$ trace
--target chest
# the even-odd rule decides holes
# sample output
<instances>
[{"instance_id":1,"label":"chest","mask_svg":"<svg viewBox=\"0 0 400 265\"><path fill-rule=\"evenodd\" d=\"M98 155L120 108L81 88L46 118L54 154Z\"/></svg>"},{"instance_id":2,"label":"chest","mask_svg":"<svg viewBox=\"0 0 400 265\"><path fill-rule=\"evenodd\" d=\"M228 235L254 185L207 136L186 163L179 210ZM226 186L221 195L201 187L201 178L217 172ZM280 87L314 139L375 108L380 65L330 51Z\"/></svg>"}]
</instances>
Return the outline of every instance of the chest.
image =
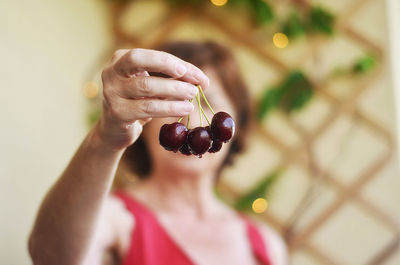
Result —
<instances>
[{"instance_id":1,"label":"chest","mask_svg":"<svg viewBox=\"0 0 400 265\"><path fill-rule=\"evenodd\" d=\"M238 220L219 220L203 222L192 220L179 219L177 220L165 217L160 217L159 222L162 227L175 244L196 264L202 265L225 264L248 264L250 265L257 264L248 236L246 226L244 223Z\"/></svg>"}]
</instances>

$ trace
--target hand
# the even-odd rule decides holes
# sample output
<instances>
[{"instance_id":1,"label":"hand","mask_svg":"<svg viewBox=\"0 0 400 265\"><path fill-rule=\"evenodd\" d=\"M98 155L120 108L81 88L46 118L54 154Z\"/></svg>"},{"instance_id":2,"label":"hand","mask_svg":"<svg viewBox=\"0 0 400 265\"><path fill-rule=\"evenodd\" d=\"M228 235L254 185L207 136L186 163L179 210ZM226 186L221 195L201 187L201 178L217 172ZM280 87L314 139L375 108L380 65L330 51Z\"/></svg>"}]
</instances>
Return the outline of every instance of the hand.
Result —
<instances>
[{"instance_id":1,"label":"hand","mask_svg":"<svg viewBox=\"0 0 400 265\"><path fill-rule=\"evenodd\" d=\"M195 85L199 84L204 88L208 87L209 83L208 77L198 68L193 65L165 52L145 49L132 49L130 50L119 50L114 53L110 64L102 71L103 93L103 105L102 114L98 123L95 128L101 139L114 149L121 150L132 144L141 134L144 124L150 121L152 117L176 117L185 116L193 110L193 105L188 100L194 97L198 91ZM156 72L166 74L172 78L166 78L150 76L148 72Z\"/></svg>"}]
</instances>

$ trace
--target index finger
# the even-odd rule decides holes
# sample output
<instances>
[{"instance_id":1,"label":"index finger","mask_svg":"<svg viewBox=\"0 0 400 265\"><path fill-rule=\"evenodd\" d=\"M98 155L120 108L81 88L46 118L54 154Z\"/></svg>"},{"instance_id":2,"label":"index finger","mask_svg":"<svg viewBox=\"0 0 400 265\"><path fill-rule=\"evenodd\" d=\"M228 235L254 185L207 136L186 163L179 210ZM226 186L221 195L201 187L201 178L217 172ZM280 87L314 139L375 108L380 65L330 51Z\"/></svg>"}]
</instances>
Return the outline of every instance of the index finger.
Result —
<instances>
[{"instance_id":1,"label":"index finger","mask_svg":"<svg viewBox=\"0 0 400 265\"><path fill-rule=\"evenodd\" d=\"M138 49L133 49L125 53L120 59L116 61L113 67L118 74L125 77L130 77L137 72L144 71L163 73L173 78L189 82L195 85L199 84L204 88L208 87L209 83L208 77L197 67L175 56L165 52L153 50L136 48Z\"/></svg>"}]
</instances>

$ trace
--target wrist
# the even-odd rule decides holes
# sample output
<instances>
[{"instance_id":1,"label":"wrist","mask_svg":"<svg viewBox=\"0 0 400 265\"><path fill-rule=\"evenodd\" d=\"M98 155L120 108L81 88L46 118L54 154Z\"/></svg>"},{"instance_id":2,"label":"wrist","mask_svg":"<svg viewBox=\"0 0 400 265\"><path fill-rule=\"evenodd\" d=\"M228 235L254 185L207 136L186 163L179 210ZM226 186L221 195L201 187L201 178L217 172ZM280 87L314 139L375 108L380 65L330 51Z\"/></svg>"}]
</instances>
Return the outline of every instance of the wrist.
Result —
<instances>
[{"instance_id":1,"label":"wrist","mask_svg":"<svg viewBox=\"0 0 400 265\"><path fill-rule=\"evenodd\" d=\"M102 130L100 121L98 121L94 127L92 129L88 138L90 148L94 149L98 152L110 154L121 154L125 151L126 147L122 147L113 145L107 138L104 134Z\"/></svg>"}]
</instances>

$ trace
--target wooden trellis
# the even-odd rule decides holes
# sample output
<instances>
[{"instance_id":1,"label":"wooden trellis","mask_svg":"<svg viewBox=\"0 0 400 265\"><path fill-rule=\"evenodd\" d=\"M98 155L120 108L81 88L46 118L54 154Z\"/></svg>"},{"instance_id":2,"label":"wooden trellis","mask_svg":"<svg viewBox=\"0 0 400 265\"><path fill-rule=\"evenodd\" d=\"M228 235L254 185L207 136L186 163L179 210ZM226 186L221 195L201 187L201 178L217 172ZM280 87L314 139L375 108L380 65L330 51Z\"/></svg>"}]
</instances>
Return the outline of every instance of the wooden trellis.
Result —
<instances>
[{"instance_id":1,"label":"wooden trellis","mask_svg":"<svg viewBox=\"0 0 400 265\"><path fill-rule=\"evenodd\" d=\"M258 124L256 130L268 144L273 146L282 153L279 164L283 167L293 164L302 167L312 178L317 173L319 179L327 182L339 195L334 201L303 228L295 231L293 229L293 223L283 223L267 211L260 216L284 235L291 252L303 248L313 255L316 260L323 264L339 264L338 260L330 256L322 249L311 242L310 237L338 211L344 205L350 201L355 203L391 229L396 236L394 240L380 247L380 252L366 264L380 264L398 250L400 229L399 224L376 204L366 198L360 192L365 185L376 177L377 173L387 164L394 154L394 139L389 131L360 110L356 103L359 98L368 87L381 76L384 62L384 48L352 29L349 25L348 19L367 3L372 0L355 0L339 18L335 27L338 32L377 55L381 63L356 87L352 91L351 95L343 99L336 96L326 89L322 89L326 84L327 80L314 80L311 76L311 81L314 85L317 95L325 99L332 107L330 112L316 128L310 132L306 131L301 125L287 118L288 124L301 136L302 140L298 146L292 147L285 143L266 128ZM309 162L313 153L309 149L336 119L342 115L351 116L356 122L361 122L372 132L379 136L385 142L385 152L378 159L373 162L351 183L343 183L332 172L325 170L314 164L311 171ZM166 41L169 35L182 24L193 16L217 29L229 37L235 43L245 47L274 67L277 71L283 75L290 69L287 63L271 52L266 50L261 44L236 29L231 25L205 8L199 8L195 10L188 8L170 9L166 16L161 18L156 26L157 32L150 42L125 31L119 21L130 3L115 3L111 5L112 15L112 28L114 36L114 46L104 57L109 58L112 51L121 46L140 47L154 47ZM303 54L296 65L300 66L306 58L311 56L322 45L331 40L322 38L314 38L308 53ZM239 196L239 192L227 183L221 183L221 190L234 198ZM307 5L307 1L301 1L302 5ZM249 27L248 32L255 30ZM308 156L303 156L305 151Z\"/></svg>"}]
</instances>

